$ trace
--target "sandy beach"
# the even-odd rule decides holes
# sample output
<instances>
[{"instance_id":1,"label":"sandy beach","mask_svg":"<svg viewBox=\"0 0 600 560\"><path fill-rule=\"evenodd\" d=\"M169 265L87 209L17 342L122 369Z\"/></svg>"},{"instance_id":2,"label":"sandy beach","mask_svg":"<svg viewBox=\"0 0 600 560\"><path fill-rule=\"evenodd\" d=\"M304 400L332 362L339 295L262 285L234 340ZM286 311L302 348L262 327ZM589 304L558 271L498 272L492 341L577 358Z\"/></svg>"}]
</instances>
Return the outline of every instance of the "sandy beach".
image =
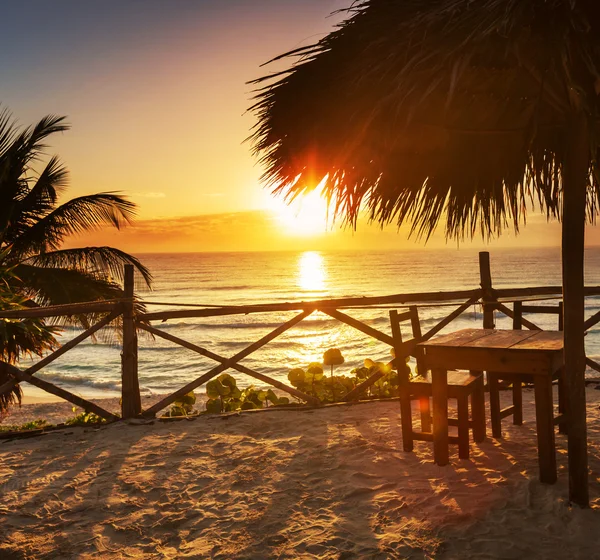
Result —
<instances>
[{"instance_id":1,"label":"sandy beach","mask_svg":"<svg viewBox=\"0 0 600 560\"><path fill-rule=\"evenodd\" d=\"M418 443L414 453L402 452L397 402L387 402L304 411L255 412L223 417L204 417L191 421L67 429L39 437L0 443L0 556L4 558L336 558L599 558L598 529L600 522L600 391L589 387L588 400L592 509L570 508L567 500L566 437L557 435L559 479L555 486L542 485L537 479L537 462L531 391L525 391L525 424L520 428L504 422L504 439L471 446L471 460L459 460L453 446L451 466L435 467L430 444Z\"/></svg>"},{"instance_id":2,"label":"sandy beach","mask_svg":"<svg viewBox=\"0 0 600 560\"><path fill-rule=\"evenodd\" d=\"M17 426L40 419L44 419L50 424L58 424L84 411L64 400L56 398L51 395L47 397L30 396L25 393L21 407L15 406L11 407L9 416L2 422L0 426L12 425ZM89 398L94 402L111 412L121 414L120 397L111 397L109 398ZM142 407L146 408L157 402L165 395L159 394L150 396L142 396ZM206 398L198 394L197 409L204 409L203 403Z\"/></svg>"}]
</instances>

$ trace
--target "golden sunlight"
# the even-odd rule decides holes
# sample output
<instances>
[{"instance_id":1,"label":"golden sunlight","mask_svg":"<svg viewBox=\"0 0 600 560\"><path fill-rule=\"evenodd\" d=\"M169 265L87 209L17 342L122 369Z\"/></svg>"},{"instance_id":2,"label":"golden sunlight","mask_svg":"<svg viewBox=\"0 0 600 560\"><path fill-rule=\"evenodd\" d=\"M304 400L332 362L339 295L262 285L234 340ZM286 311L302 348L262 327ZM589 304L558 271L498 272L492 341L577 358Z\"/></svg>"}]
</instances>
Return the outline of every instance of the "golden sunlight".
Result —
<instances>
[{"instance_id":1,"label":"golden sunlight","mask_svg":"<svg viewBox=\"0 0 600 560\"><path fill-rule=\"evenodd\" d=\"M289 204L286 204L280 197L271 197L270 207L275 212L278 221L288 234L299 236L308 236L321 234L326 232L328 217L327 203L322 194L322 187L321 184L311 192L298 198Z\"/></svg>"},{"instance_id":2,"label":"golden sunlight","mask_svg":"<svg viewBox=\"0 0 600 560\"><path fill-rule=\"evenodd\" d=\"M327 276L325 268L324 258L319 252L309 251L301 254L298 263L298 285L302 290L315 292L324 291L326 287L326 280Z\"/></svg>"}]
</instances>

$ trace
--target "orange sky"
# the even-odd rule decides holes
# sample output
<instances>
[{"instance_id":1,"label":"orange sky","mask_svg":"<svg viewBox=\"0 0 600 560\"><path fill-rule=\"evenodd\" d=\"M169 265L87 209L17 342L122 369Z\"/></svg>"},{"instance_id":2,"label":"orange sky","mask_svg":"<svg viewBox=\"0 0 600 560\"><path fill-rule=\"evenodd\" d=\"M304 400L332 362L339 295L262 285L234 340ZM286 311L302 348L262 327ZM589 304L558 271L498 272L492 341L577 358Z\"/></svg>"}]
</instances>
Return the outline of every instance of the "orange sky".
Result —
<instances>
[{"instance_id":1,"label":"orange sky","mask_svg":"<svg viewBox=\"0 0 600 560\"><path fill-rule=\"evenodd\" d=\"M112 244L133 252L347 248L418 248L423 246L406 240L406 232L384 231L361 224L357 233L325 232L324 210L299 216L286 210L259 185L261 170L244 142L255 120L246 110L250 106L251 88L245 83L269 71L259 65L275 55L315 40L327 33L341 16L328 14L349 4L349 0L227 0L169 0L107 0L97 3L63 0L58 6L36 0L30 3L10 3L6 17L13 23L4 35L5 49L0 49L0 102L11 109L21 123L28 124L48 113L68 115L73 130L53 140L51 152L59 154L71 171L70 197L97 191L121 191L139 204L139 224L125 233L104 232L73 240L69 244ZM504 235L499 245L557 245L560 239L559 229L535 218L519 240ZM437 235L428 246L446 245Z\"/></svg>"},{"instance_id":2,"label":"orange sky","mask_svg":"<svg viewBox=\"0 0 600 560\"><path fill-rule=\"evenodd\" d=\"M398 232L391 226L382 231L376 226L360 222L357 233L343 229L338 223L328 230L324 227L311 232L302 232L293 227L286 227L279 216L269 211L252 211L250 212L226 213L144 220L122 232L108 231L72 239L69 245L98 244L115 245L134 253L159 252L247 251L264 250L337 250L344 249L387 250L436 249L447 247L451 249L464 248L524 247L528 246L555 247L560 245L561 232L559 223L554 222L548 223L542 216L532 216L523 232L517 237L511 231L488 244L481 241L447 242L441 233L435 234L426 245L421 241L409 240L406 228ZM600 235L596 228L588 228L588 245L600 245Z\"/></svg>"}]
</instances>

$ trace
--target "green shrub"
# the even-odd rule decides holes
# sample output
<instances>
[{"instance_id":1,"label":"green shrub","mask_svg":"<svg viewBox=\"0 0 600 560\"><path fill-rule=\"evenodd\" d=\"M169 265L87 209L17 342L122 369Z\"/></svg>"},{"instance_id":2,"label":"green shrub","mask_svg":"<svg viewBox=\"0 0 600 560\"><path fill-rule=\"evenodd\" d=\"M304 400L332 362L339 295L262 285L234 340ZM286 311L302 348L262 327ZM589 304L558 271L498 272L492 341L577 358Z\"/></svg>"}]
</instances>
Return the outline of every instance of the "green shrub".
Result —
<instances>
[{"instance_id":1,"label":"green shrub","mask_svg":"<svg viewBox=\"0 0 600 560\"><path fill-rule=\"evenodd\" d=\"M399 395L399 382L397 372L392 369L392 364L365 359L364 366L351 370L350 375L333 375L325 377L320 363L310 363L306 370L299 368L295 368L289 371L288 378L290 384L299 390L309 395L317 398L324 403L340 402L345 395L377 372L384 374L371 386L360 392L358 398L366 398L375 397L379 398L394 397ZM325 352L328 360L328 366L340 361L339 355ZM408 364L402 365L410 372Z\"/></svg>"},{"instance_id":2,"label":"green shrub","mask_svg":"<svg viewBox=\"0 0 600 560\"><path fill-rule=\"evenodd\" d=\"M264 390L258 390L254 386L250 386L241 391L237 386L236 380L230 375L225 373L206 384L206 391L208 398L206 405L206 412L211 413L221 413L242 410L258 409L270 406L280 406L290 404L288 397L279 397L274 393L272 389Z\"/></svg>"},{"instance_id":3,"label":"green shrub","mask_svg":"<svg viewBox=\"0 0 600 560\"><path fill-rule=\"evenodd\" d=\"M45 420L37 419L29 422L27 422L21 425L10 425L0 426L0 432L26 431L31 430L36 430L53 426Z\"/></svg>"},{"instance_id":4,"label":"green shrub","mask_svg":"<svg viewBox=\"0 0 600 560\"><path fill-rule=\"evenodd\" d=\"M163 417L183 417L197 414L193 408L196 401L195 393L191 391L173 402L169 410L163 414Z\"/></svg>"},{"instance_id":5,"label":"green shrub","mask_svg":"<svg viewBox=\"0 0 600 560\"><path fill-rule=\"evenodd\" d=\"M107 421L105 419L92 412L82 412L76 416L65 421L65 424L71 426L83 426L93 424L105 423Z\"/></svg>"}]
</instances>

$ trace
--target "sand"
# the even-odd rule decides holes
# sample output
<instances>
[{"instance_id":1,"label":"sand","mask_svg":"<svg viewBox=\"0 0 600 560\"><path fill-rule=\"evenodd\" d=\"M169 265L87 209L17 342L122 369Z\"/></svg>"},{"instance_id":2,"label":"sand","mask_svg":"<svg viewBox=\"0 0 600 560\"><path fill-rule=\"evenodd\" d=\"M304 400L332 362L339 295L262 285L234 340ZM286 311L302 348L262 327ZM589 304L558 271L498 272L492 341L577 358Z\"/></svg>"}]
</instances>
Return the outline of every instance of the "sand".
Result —
<instances>
[{"instance_id":1,"label":"sand","mask_svg":"<svg viewBox=\"0 0 600 560\"><path fill-rule=\"evenodd\" d=\"M203 417L193 421L110 426L93 429L75 428L25 440L0 443L0 558L259 558L448 558L570 558L600 559L600 391L588 388L592 509L570 508L567 500L566 437L557 435L559 480L553 487L538 482L532 392L525 391L525 425L518 427L504 421L504 439L471 446L471 460L460 460L453 445L451 466L438 467L433 464L431 444L420 442L413 453L402 452L397 402L377 403L304 412L284 411L251 413L226 417Z\"/></svg>"},{"instance_id":2,"label":"sand","mask_svg":"<svg viewBox=\"0 0 600 560\"><path fill-rule=\"evenodd\" d=\"M47 397L29 396L25 393L21 407L15 406L11 407L10 413L0 426L12 425L17 426L36 420L42 419L51 424L58 424L81 413L83 409L76 407L70 403L56 398L51 395ZM120 414L121 410L120 397L111 397L109 398L92 398L88 399L109 411ZM159 401L164 395L142 396L142 407L146 408ZM200 404L206 399L199 396L197 408L202 410L205 408Z\"/></svg>"}]
</instances>

